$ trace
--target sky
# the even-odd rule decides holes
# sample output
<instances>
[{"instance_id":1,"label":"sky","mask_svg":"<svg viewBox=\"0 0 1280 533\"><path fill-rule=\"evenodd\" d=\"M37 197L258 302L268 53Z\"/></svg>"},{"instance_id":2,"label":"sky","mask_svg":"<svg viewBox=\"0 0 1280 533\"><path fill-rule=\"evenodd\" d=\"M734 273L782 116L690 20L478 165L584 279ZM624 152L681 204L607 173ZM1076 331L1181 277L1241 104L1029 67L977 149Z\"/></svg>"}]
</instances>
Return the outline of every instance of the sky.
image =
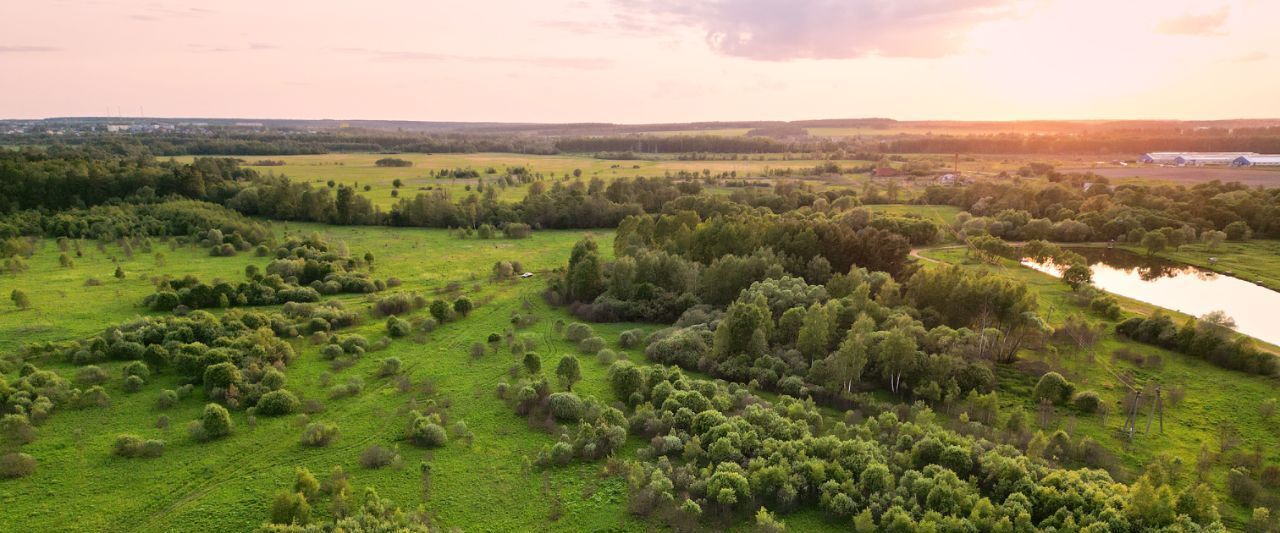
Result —
<instances>
[{"instance_id":1,"label":"sky","mask_svg":"<svg viewBox=\"0 0 1280 533\"><path fill-rule=\"evenodd\" d=\"M1279 2L1274 0L731 0L221 0L217 1L7 0L0 3L0 117L105 116L378 119L459 121L632 123L878 117L906 120L1139 119L1280 118Z\"/></svg>"}]
</instances>

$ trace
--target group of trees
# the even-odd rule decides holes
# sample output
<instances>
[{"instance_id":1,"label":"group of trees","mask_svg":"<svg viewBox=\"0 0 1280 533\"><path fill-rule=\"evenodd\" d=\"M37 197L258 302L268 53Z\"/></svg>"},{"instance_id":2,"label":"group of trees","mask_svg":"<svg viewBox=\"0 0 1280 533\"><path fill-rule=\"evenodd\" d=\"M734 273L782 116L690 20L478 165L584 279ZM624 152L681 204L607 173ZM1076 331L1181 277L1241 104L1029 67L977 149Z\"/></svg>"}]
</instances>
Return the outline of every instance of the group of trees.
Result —
<instances>
[{"instance_id":1,"label":"group of trees","mask_svg":"<svg viewBox=\"0 0 1280 533\"><path fill-rule=\"evenodd\" d=\"M564 275L551 281L550 293L556 301L576 302L579 315L594 320L643 320L671 322L687 309L700 303L722 306L734 300L742 290L759 281L791 274L818 286L834 280L841 282L855 265L901 277L912 272L909 238L889 229L878 229L869 213L857 211L830 215L821 213L777 215L747 212L713 215L704 220L696 211L682 210L672 214L631 216L621 223L613 245L619 259L607 264L600 258L594 242L585 240L575 247Z\"/></svg>"},{"instance_id":2,"label":"group of trees","mask_svg":"<svg viewBox=\"0 0 1280 533\"><path fill-rule=\"evenodd\" d=\"M1199 318L1189 318L1179 327L1167 314L1158 313L1150 317L1133 317L1116 325L1116 332L1126 337L1204 359L1222 367L1268 376L1275 375L1280 371L1276 356L1257 349L1250 338L1242 335L1233 335L1231 323L1217 315Z\"/></svg>"},{"instance_id":3,"label":"group of trees","mask_svg":"<svg viewBox=\"0 0 1280 533\"><path fill-rule=\"evenodd\" d=\"M263 270L252 264L246 268L246 280L236 285L226 282L206 283L191 275L178 279L158 281L156 292L146 297L143 303L152 310L170 311L182 306L187 309L272 305L293 302L318 302L321 296L343 293L372 293L386 288L385 281L372 279L365 271L372 261L372 254L362 259L350 256L344 245L331 245L317 234L306 237L291 237L274 250L275 259Z\"/></svg>"},{"instance_id":4,"label":"group of trees","mask_svg":"<svg viewBox=\"0 0 1280 533\"><path fill-rule=\"evenodd\" d=\"M1142 239L1152 232L1158 232L1172 248L1200 240L1212 245L1225 239L1244 240L1253 236L1280 237L1280 189L1251 188L1239 183L1204 182L1190 187L1182 186L1129 184L1112 186L1105 177L1085 174L1072 174L1058 177L1047 184L1026 181L1009 183L985 181L962 187L929 187L918 201L923 203L953 205L971 213L957 219L955 228L968 234L987 233L1009 240L1047 239L1056 241L1115 240L1145 246Z\"/></svg>"},{"instance_id":5,"label":"group of trees","mask_svg":"<svg viewBox=\"0 0 1280 533\"><path fill-rule=\"evenodd\" d=\"M764 515L769 525L780 526L772 516L816 507L829 517L852 524L857 531L973 530L988 531L1087 528L1114 531L1154 530L1171 527L1186 531L1212 531L1221 528L1213 492L1195 483L1175 493L1169 473L1154 465L1131 486L1116 482L1103 470L1067 470L1024 455L1014 448L946 430L933 421L932 411L918 406L907 411L905 420L889 409L861 424L826 423L814 403L785 396L775 402L765 401L738 384L691 379L678 370L619 361L611 367L608 378L616 396L628 399L630 431L648 438L649 443L628 466L630 512L656 517L678 528Z\"/></svg>"}]
</instances>

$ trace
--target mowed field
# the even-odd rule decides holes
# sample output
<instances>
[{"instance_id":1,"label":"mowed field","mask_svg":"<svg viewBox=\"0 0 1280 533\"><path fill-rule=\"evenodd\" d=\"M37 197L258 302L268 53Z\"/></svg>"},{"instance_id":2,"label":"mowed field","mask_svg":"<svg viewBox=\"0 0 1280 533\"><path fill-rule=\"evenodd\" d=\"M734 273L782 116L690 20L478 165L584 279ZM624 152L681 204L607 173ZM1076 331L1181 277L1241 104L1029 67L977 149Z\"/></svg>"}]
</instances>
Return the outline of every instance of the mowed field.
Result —
<instances>
[{"instance_id":1,"label":"mowed field","mask_svg":"<svg viewBox=\"0 0 1280 533\"><path fill-rule=\"evenodd\" d=\"M329 181L354 186L378 206L387 209L399 200L392 193L394 180L402 180L399 196L410 197L418 193L443 188L458 199L472 193L480 182L491 184L509 168L522 167L549 180L571 180L575 170L580 170L583 181L599 178L607 182L615 179L641 176L658 177L679 172L720 174L735 173L739 177L763 176L776 169L801 169L812 168L825 162L811 159L779 159L780 155L742 155L740 160L685 161L672 159L648 160L607 160L584 155L563 155L547 156L504 153L440 154L403 153L399 154L348 153L317 155L254 157L239 157L250 163L262 159L285 162L283 166L257 166L252 168L263 174L285 175L293 179L323 185ZM477 179L440 178L429 176L429 171L473 169L482 175ZM523 186L498 187L500 200L518 201L524 198L527 188ZM378 167L375 162L384 157L394 157L414 162L412 167ZM849 186L857 175L843 175L837 184ZM866 161L840 161L841 166L867 165ZM190 162L194 157L180 157L177 161ZM822 185L832 180L816 180Z\"/></svg>"},{"instance_id":2,"label":"mowed field","mask_svg":"<svg viewBox=\"0 0 1280 533\"><path fill-rule=\"evenodd\" d=\"M1280 168L1245 168L1213 166L1209 167L1132 166L1127 167L1081 168L1063 168L1058 170L1065 172L1091 172L1109 178L1124 181L1151 181L1168 182L1184 185L1191 185L1216 180L1227 182L1236 181L1247 185L1273 187L1280 186Z\"/></svg>"}]
</instances>

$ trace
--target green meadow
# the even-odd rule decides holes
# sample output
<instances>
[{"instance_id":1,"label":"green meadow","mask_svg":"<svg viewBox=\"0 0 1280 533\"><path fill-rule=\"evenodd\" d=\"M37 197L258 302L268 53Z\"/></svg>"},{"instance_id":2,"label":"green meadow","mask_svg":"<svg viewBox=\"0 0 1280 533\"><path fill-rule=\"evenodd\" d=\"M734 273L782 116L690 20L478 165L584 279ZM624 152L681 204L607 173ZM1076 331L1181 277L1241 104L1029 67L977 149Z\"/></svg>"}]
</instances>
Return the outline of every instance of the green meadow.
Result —
<instances>
[{"instance_id":1,"label":"green meadow","mask_svg":"<svg viewBox=\"0 0 1280 533\"><path fill-rule=\"evenodd\" d=\"M809 159L780 159L778 155L742 155L738 160L682 160L667 158L627 160L600 159L589 155L532 155L504 153L431 154L411 153L389 154L361 153L334 153L320 155L240 157L250 163L260 160L284 161L285 165L252 167L263 174L285 175L295 180L323 186L332 180L337 184L352 185L385 211L399 200L393 195L395 179L401 180L402 186L395 194L407 197L430 190L443 189L460 198L472 193L482 181L488 186L512 168L523 167L548 179L571 180L576 169L585 182L597 177L607 182L620 178L659 177L680 172L717 175L723 173L733 173L742 178L763 176L776 169L811 169L825 161ZM473 169L481 174L480 178L441 178L430 176L429 171ZM527 188L522 186L498 187L500 200L518 201L524 198ZM809 180L819 186L834 185L850 185L858 181L859 175L849 174L835 180L827 178ZM411 167L379 167L374 162L385 157L393 157L413 162ZM841 166L866 165L866 161L840 161ZM194 157L179 157L177 161L190 162Z\"/></svg>"},{"instance_id":2,"label":"green meadow","mask_svg":"<svg viewBox=\"0 0 1280 533\"><path fill-rule=\"evenodd\" d=\"M1021 280L1036 292L1044 316L1054 327L1061 327L1069 315L1081 315L1105 328L1097 343L1089 348L1074 350L1058 345L1046 353L1023 350L1024 360L1039 361L1076 383L1077 389L1097 391L1109 408L1109 413L1089 415L1055 410L1045 431L1067 428L1072 435L1086 435L1116 455L1122 477L1136 473L1163 453L1178 460L1184 472L1194 472L1203 446L1211 453L1218 453L1227 427L1235 428L1240 436L1239 449L1260 451L1267 462L1280 460L1280 433L1275 431L1275 419L1266 417L1258 407L1266 400L1280 397L1275 379L1224 369L1201 359L1123 338L1114 332L1116 322L1094 315L1071 301L1071 290L1059 279L1003 258L995 265L970 258L962 247L923 251L923 257ZM1016 366L1001 368L1000 398L1004 408L1024 410L1033 421L1039 408L1030 394L1040 374L1034 371L1020 372ZM1138 432L1131 440L1121 429L1125 421L1124 402L1128 390L1121 376L1136 388L1161 386L1164 403L1163 431L1157 414L1147 433L1148 420L1152 418L1151 406L1144 400L1139 417ZM1223 490L1229 465L1217 462L1207 474L1219 492L1219 506L1224 518L1240 528L1252 512L1236 503ZM1125 316L1148 316L1158 310L1153 305L1118 296ZM1146 361L1142 364L1114 356L1119 349L1138 354ZM926 268L936 268L940 263L927 263Z\"/></svg>"}]
</instances>

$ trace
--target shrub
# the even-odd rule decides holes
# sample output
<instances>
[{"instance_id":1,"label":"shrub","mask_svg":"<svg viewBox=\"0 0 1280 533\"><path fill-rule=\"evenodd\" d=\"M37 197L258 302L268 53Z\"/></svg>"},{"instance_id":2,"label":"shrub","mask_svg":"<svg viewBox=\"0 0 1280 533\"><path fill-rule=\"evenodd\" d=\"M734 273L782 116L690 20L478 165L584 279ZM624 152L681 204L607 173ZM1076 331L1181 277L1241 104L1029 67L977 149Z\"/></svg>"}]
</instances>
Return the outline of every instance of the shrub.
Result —
<instances>
[{"instance_id":1,"label":"shrub","mask_svg":"<svg viewBox=\"0 0 1280 533\"><path fill-rule=\"evenodd\" d=\"M143 361L135 360L125 365L122 370L123 377L136 376L144 380L149 379L151 374L149 367Z\"/></svg>"},{"instance_id":2,"label":"shrub","mask_svg":"<svg viewBox=\"0 0 1280 533\"><path fill-rule=\"evenodd\" d=\"M630 329L622 332L619 336L619 345L625 349L629 349L637 347L641 345L643 341L643 331L638 329Z\"/></svg>"},{"instance_id":3,"label":"shrub","mask_svg":"<svg viewBox=\"0 0 1280 533\"><path fill-rule=\"evenodd\" d=\"M109 381L110 377L106 371L97 366L91 365L80 368L77 372L75 378L76 383L82 385L100 385Z\"/></svg>"},{"instance_id":4,"label":"shrub","mask_svg":"<svg viewBox=\"0 0 1280 533\"><path fill-rule=\"evenodd\" d=\"M410 425L409 434L409 440L417 445L427 447L439 447L447 444L448 438L446 430L439 424L437 419L432 417L418 414Z\"/></svg>"},{"instance_id":5,"label":"shrub","mask_svg":"<svg viewBox=\"0 0 1280 533\"><path fill-rule=\"evenodd\" d=\"M36 430L31 424L27 416L22 414L7 414L0 418L0 444L17 447L27 444L34 441L36 437Z\"/></svg>"},{"instance_id":6,"label":"shrub","mask_svg":"<svg viewBox=\"0 0 1280 533\"><path fill-rule=\"evenodd\" d=\"M592 328L588 325L580 322L569 324L565 331L565 339L576 343L594 335Z\"/></svg>"},{"instance_id":7,"label":"shrub","mask_svg":"<svg viewBox=\"0 0 1280 533\"><path fill-rule=\"evenodd\" d=\"M279 416L295 412L302 406L300 401L292 392L285 390L277 390L268 392L261 397L256 405L257 413L266 416Z\"/></svg>"},{"instance_id":8,"label":"shrub","mask_svg":"<svg viewBox=\"0 0 1280 533\"><path fill-rule=\"evenodd\" d=\"M1096 392L1090 391L1081 391L1075 395L1071 403L1079 410L1086 413L1094 413L1101 407L1102 401L1100 397Z\"/></svg>"},{"instance_id":9,"label":"shrub","mask_svg":"<svg viewBox=\"0 0 1280 533\"><path fill-rule=\"evenodd\" d=\"M574 454L573 446L569 443L561 441L554 444L551 448L550 457L555 464L564 465L572 461Z\"/></svg>"},{"instance_id":10,"label":"shrub","mask_svg":"<svg viewBox=\"0 0 1280 533\"><path fill-rule=\"evenodd\" d=\"M1060 374L1056 372L1048 372L1042 376L1036 385L1033 391L1033 397L1036 401L1047 399L1056 405L1061 405L1068 401L1071 397L1074 390L1074 386Z\"/></svg>"},{"instance_id":11,"label":"shrub","mask_svg":"<svg viewBox=\"0 0 1280 533\"><path fill-rule=\"evenodd\" d=\"M332 387L329 392L329 396L334 399L358 395L363 389L363 381L356 377L351 377L343 384Z\"/></svg>"},{"instance_id":12,"label":"shrub","mask_svg":"<svg viewBox=\"0 0 1280 533\"><path fill-rule=\"evenodd\" d=\"M215 440L229 435L234 428L229 413L225 407L214 403L206 404L202 418L194 422L189 428L189 432L194 440L201 441Z\"/></svg>"},{"instance_id":13,"label":"shrub","mask_svg":"<svg viewBox=\"0 0 1280 533\"><path fill-rule=\"evenodd\" d=\"M135 393L141 391L145 384L145 381L140 377L136 375L130 375L123 381L123 388L126 393Z\"/></svg>"},{"instance_id":14,"label":"shrub","mask_svg":"<svg viewBox=\"0 0 1280 533\"><path fill-rule=\"evenodd\" d=\"M165 445L164 441L160 440L145 440L139 436L128 434L117 435L112 449L114 454L121 457L132 458L149 458L158 457L163 454Z\"/></svg>"},{"instance_id":15,"label":"shrub","mask_svg":"<svg viewBox=\"0 0 1280 533\"><path fill-rule=\"evenodd\" d=\"M445 323L451 318L452 310L448 303L442 300L434 300L429 307L429 311L433 318L439 323Z\"/></svg>"},{"instance_id":16,"label":"shrub","mask_svg":"<svg viewBox=\"0 0 1280 533\"><path fill-rule=\"evenodd\" d=\"M386 325L387 333L392 337L402 337L406 336L412 331L411 324L405 320L395 316L392 316L387 319Z\"/></svg>"},{"instance_id":17,"label":"shrub","mask_svg":"<svg viewBox=\"0 0 1280 533\"><path fill-rule=\"evenodd\" d=\"M161 390L156 401L156 407L161 410L172 408L179 400L177 392L169 389Z\"/></svg>"},{"instance_id":18,"label":"shrub","mask_svg":"<svg viewBox=\"0 0 1280 533\"><path fill-rule=\"evenodd\" d=\"M538 354L534 352L528 352L524 355L523 362L523 366L530 375L538 374L541 370L541 360Z\"/></svg>"},{"instance_id":19,"label":"shrub","mask_svg":"<svg viewBox=\"0 0 1280 533\"><path fill-rule=\"evenodd\" d=\"M401 359L394 357L390 357L382 360L379 369L377 373L379 377L388 377L400 374L403 365Z\"/></svg>"},{"instance_id":20,"label":"shrub","mask_svg":"<svg viewBox=\"0 0 1280 533\"><path fill-rule=\"evenodd\" d=\"M605 347L605 340L596 336L590 336L578 342L578 348L582 353L591 354L595 354Z\"/></svg>"},{"instance_id":21,"label":"shrub","mask_svg":"<svg viewBox=\"0 0 1280 533\"><path fill-rule=\"evenodd\" d=\"M453 308L458 315L465 317L469 315L473 308L473 303L468 297L461 297L454 301Z\"/></svg>"},{"instance_id":22,"label":"shrub","mask_svg":"<svg viewBox=\"0 0 1280 533\"><path fill-rule=\"evenodd\" d=\"M334 360L341 356L345 353L344 349L339 344L327 344L321 351L321 356L327 360Z\"/></svg>"},{"instance_id":23,"label":"shrub","mask_svg":"<svg viewBox=\"0 0 1280 533\"><path fill-rule=\"evenodd\" d=\"M606 365L610 365L619 358L618 357L617 353L610 349L600 349L596 354L597 361L601 364Z\"/></svg>"},{"instance_id":24,"label":"shrub","mask_svg":"<svg viewBox=\"0 0 1280 533\"><path fill-rule=\"evenodd\" d=\"M359 460L359 464L366 469L378 469L390 465L398 460L399 456L395 451L376 444L373 444L363 450L360 455Z\"/></svg>"},{"instance_id":25,"label":"shrub","mask_svg":"<svg viewBox=\"0 0 1280 533\"><path fill-rule=\"evenodd\" d=\"M272 524L305 526L311 520L311 507L304 494L287 491L279 491L273 499L270 514Z\"/></svg>"},{"instance_id":26,"label":"shrub","mask_svg":"<svg viewBox=\"0 0 1280 533\"><path fill-rule=\"evenodd\" d=\"M558 392L550 395L548 399L548 407L553 416L558 420L566 422L574 422L581 419L584 411L584 405L582 401L576 394L569 392Z\"/></svg>"},{"instance_id":27,"label":"shrub","mask_svg":"<svg viewBox=\"0 0 1280 533\"><path fill-rule=\"evenodd\" d=\"M581 379L581 372L579 363L576 357L571 355L567 355L562 357L557 366L556 373L561 383L567 390L571 390L573 385Z\"/></svg>"},{"instance_id":28,"label":"shrub","mask_svg":"<svg viewBox=\"0 0 1280 533\"><path fill-rule=\"evenodd\" d=\"M300 439L301 445L311 447L324 447L329 445L338 435L338 426L335 424L320 422L311 422L304 429Z\"/></svg>"},{"instance_id":29,"label":"shrub","mask_svg":"<svg viewBox=\"0 0 1280 533\"><path fill-rule=\"evenodd\" d=\"M30 455L23 453L14 452L0 455L0 479L11 479L25 477L34 473L37 465L35 459Z\"/></svg>"}]
</instances>

